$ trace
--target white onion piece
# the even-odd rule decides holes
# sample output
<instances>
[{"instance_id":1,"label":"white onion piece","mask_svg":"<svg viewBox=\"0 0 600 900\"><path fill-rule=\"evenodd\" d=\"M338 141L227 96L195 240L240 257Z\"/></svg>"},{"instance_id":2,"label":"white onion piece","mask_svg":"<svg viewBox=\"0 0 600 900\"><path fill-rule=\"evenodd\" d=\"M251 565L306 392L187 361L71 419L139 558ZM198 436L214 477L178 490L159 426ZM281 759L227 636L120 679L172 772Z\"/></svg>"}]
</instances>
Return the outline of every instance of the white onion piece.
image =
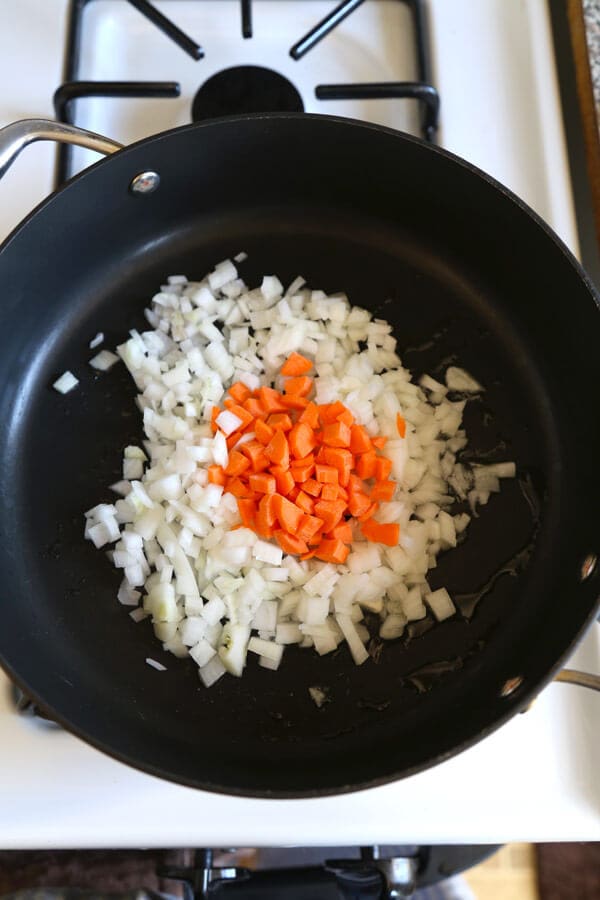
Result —
<instances>
[{"instance_id":1,"label":"white onion piece","mask_svg":"<svg viewBox=\"0 0 600 900\"><path fill-rule=\"evenodd\" d=\"M95 336L89 343L89 348L94 349L104 342L104 336L103 332L98 332Z\"/></svg>"},{"instance_id":2,"label":"white onion piece","mask_svg":"<svg viewBox=\"0 0 600 900\"><path fill-rule=\"evenodd\" d=\"M449 390L461 392L467 392L478 393L484 390L482 386L467 372L463 369L452 366L446 370L446 384Z\"/></svg>"},{"instance_id":3,"label":"white onion piece","mask_svg":"<svg viewBox=\"0 0 600 900\"><path fill-rule=\"evenodd\" d=\"M93 368L99 371L107 371L119 361L119 357L115 354L107 350L102 350L91 359L89 361L89 365Z\"/></svg>"},{"instance_id":4,"label":"white onion piece","mask_svg":"<svg viewBox=\"0 0 600 900\"><path fill-rule=\"evenodd\" d=\"M190 649L190 655L200 668L203 668L215 656L216 652L215 648L203 637Z\"/></svg>"},{"instance_id":5,"label":"white onion piece","mask_svg":"<svg viewBox=\"0 0 600 900\"><path fill-rule=\"evenodd\" d=\"M226 673L226 669L217 655L215 655L207 664L198 670L199 676L206 688L210 687Z\"/></svg>"},{"instance_id":6,"label":"white onion piece","mask_svg":"<svg viewBox=\"0 0 600 900\"><path fill-rule=\"evenodd\" d=\"M146 658L145 662L149 666L153 668L158 671L166 671L166 667L162 664L155 660L151 658Z\"/></svg>"},{"instance_id":7,"label":"white onion piece","mask_svg":"<svg viewBox=\"0 0 600 900\"><path fill-rule=\"evenodd\" d=\"M129 613L130 617L134 622L138 623L148 617L148 613L140 607L134 609Z\"/></svg>"},{"instance_id":8,"label":"white onion piece","mask_svg":"<svg viewBox=\"0 0 600 900\"><path fill-rule=\"evenodd\" d=\"M250 632L249 626L241 624L235 624L230 621L224 626L218 651L219 657L223 665L231 675L241 676L245 665Z\"/></svg>"},{"instance_id":9,"label":"white onion piece","mask_svg":"<svg viewBox=\"0 0 600 900\"><path fill-rule=\"evenodd\" d=\"M425 601L432 611L438 621L442 621L452 616L456 612L456 608L445 588L441 588L425 596Z\"/></svg>"},{"instance_id":10,"label":"white onion piece","mask_svg":"<svg viewBox=\"0 0 600 900\"><path fill-rule=\"evenodd\" d=\"M283 646L276 643L255 637L251 637L248 643L248 650L262 657L265 657L275 662L279 663L283 653Z\"/></svg>"},{"instance_id":11,"label":"white onion piece","mask_svg":"<svg viewBox=\"0 0 600 900\"><path fill-rule=\"evenodd\" d=\"M357 632L355 625L347 615L337 614L336 620L347 642L354 661L356 665L360 665L366 661L368 654Z\"/></svg>"},{"instance_id":12,"label":"white onion piece","mask_svg":"<svg viewBox=\"0 0 600 900\"><path fill-rule=\"evenodd\" d=\"M79 382L77 378L67 369L53 384L53 388L61 394L65 394L75 388Z\"/></svg>"}]
</instances>

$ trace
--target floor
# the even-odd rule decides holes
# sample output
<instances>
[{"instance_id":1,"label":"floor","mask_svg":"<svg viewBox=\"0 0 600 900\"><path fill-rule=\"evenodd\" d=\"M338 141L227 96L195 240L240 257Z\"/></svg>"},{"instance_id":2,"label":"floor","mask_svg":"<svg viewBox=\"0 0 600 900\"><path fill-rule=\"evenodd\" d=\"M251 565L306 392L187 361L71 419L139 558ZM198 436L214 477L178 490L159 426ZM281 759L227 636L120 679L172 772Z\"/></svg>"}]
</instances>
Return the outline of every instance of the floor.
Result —
<instances>
[{"instance_id":1,"label":"floor","mask_svg":"<svg viewBox=\"0 0 600 900\"><path fill-rule=\"evenodd\" d=\"M476 900L600 900L600 843L592 844L508 844L482 864L470 870L463 876ZM174 892L175 883L163 881L156 873L157 866L189 865L193 856L189 850L148 851L116 851L0 851L0 897L19 889L59 886L92 889L97 892L131 891L143 887L150 890Z\"/></svg>"},{"instance_id":2,"label":"floor","mask_svg":"<svg viewBox=\"0 0 600 900\"><path fill-rule=\"evenodd\" d=\"M507 844L489 859L470 870L463 876L478 900L542 900L538 890L536 856L535 846L528 844Z\"/></svg>"}]
</instances>

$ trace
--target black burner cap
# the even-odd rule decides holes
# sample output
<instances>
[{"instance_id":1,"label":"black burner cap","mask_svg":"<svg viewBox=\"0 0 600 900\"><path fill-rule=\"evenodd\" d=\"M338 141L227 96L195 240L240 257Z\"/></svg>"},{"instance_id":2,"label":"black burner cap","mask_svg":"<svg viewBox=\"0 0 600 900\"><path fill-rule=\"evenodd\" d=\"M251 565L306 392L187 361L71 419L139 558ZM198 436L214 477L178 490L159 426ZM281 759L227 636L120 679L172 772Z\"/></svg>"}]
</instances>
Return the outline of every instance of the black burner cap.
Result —
<instances>
[{"instance_id":1,"label":"black burner cap","mask_svg":"<svg viewBox=\"0 0 600 900\"><path fill-rule=\"evenodd\" d=\"M193 121L245 113L278 112L304 112L303 103L299 93L289 80L273 70L257 66L237 66L220 71L207 80L198 90L192 103L192 117Z\"/></svg>"}]
</instances>

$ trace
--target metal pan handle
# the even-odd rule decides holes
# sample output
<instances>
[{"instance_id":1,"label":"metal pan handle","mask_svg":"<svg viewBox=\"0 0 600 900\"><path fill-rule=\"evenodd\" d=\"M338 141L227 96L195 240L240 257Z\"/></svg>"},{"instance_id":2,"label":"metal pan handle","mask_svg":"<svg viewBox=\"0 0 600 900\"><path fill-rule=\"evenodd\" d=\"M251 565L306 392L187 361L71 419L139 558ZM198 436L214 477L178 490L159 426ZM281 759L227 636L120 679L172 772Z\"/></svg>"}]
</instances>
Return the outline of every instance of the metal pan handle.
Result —
<instances>
[{"instance_id":1,"label":"metal pan handle","mask_svg":"<svg viewBox=\"0 0 600 900\"><path fill-rule=\"evenodd\" d=\"M37 141L44 140L73 144L107 155L122 149L123 145L100 135L86 130L52 120L51 119L24 119L8 125L0 130L0 177L1 179L23 149L30 144Z\"/></svg>"},{"instance_id":2,"label":"metal pan handle","mask_svg":"<svg viewBox=\"0 0 600 900\"><path fill-rule=\"evenodd\" d=\"M554 681L586 687L596 691L600 691L600 676L576 670L567 669L563 669L555 676Z\"/></svg>"}]
</instances>

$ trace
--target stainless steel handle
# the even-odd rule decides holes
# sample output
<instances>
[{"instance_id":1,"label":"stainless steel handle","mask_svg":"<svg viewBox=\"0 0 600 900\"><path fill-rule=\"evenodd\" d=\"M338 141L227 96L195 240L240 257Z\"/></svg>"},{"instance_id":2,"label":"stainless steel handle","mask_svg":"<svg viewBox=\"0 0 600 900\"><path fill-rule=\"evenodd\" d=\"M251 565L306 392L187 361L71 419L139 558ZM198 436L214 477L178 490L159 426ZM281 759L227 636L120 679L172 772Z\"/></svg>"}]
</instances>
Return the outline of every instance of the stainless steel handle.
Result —
<instances>
[{"instance_id":1,"label":"stainless steel handle","mask_svg":"<svg viewBox=\"0 0 600 900\"><path fill-rule=\"evenodd\" d=\"M586 687L596 691L600 691L600 676L587 673L577 670L563 669L555 676L554 681Z\"/></svg>"},{"instance_id":2,"label":"stainless steel handle","mask_svg":"<svg viewBox=\"0 0 600 900\"><path fill-rule=\"evenodd\" d=\"M0 129L0 177L1 179L22 150L31 143L41 140L47 140L78 145L97 152L107 155L122 149L123 145L117 142L92 132L73 126L47 119L24 119L11 124Z\"/></svg>"}]
</instances>

